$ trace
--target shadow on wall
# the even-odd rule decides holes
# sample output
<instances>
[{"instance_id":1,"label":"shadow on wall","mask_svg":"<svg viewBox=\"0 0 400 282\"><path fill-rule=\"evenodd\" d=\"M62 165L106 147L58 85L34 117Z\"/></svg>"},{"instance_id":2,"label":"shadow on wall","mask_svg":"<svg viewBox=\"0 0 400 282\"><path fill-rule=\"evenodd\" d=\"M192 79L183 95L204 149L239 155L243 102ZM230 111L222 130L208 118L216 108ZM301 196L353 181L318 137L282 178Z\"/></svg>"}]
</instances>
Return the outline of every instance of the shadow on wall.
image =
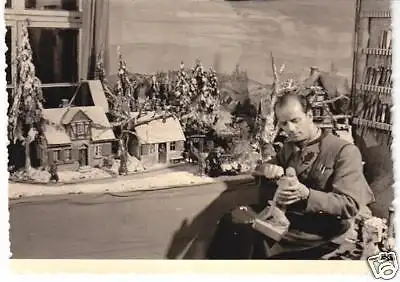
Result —
<instances>
[{"instance_id":1,"label":"shadow on wall","mask_svg":"<svg viewBox=\"0 0 400 282\"><path fill-rule=\"evenodd\" d=\"M366 178L375 196L375 202L371 205L371 209L374 215L379 217L388 218L388 209L394 199L394 193L393 186L394 182L393 165L392 157L390 147L390 141L391 137L385 132L379 132L373 129L363 128L355 128L353 131L353 136L355 144L359 147L365 163L364 170Z\"/></svg>"},{"instance_id":2,"label":"shadow on wall","mask_svg":"<svg viewBox=\"0 0 400 282\"><path fill-rule=\"evenodd\" d=\"M189 223L188 219L183 220L178 228L172 236L169 246L165 255L165 259L205 259L208 247L211 242L219 220L226 214L237 206L246 205L258 204L259 200L259 191L255 181L246 180L234 181L225 182L226 190L220 194L217 198L206 207Z\"/></svg>"}]
</instances>

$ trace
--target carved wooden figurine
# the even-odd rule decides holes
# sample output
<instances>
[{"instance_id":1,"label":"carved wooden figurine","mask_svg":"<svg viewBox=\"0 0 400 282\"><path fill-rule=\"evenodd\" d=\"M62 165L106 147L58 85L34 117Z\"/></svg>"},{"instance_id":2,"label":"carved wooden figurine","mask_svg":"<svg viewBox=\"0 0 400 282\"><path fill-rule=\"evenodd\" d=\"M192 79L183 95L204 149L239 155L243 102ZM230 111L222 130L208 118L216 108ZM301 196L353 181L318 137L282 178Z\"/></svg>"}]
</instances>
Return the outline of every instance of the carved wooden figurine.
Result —
<instances>
[{"instance_id":1,"label":"carved wooden figurine","mask_svg":"<svg viewBox=\"0 0 400 282\"><path fill-rule=\"evenodd\" d=\"M387 229L385 219L375 217L366 220L363 225L362 235L363 243L363 252L361 256L361 260L365 260L369 257L378 254L380 251L379 245L381 244L384 239L385 233Z\"/></svg>"}]
</instances>

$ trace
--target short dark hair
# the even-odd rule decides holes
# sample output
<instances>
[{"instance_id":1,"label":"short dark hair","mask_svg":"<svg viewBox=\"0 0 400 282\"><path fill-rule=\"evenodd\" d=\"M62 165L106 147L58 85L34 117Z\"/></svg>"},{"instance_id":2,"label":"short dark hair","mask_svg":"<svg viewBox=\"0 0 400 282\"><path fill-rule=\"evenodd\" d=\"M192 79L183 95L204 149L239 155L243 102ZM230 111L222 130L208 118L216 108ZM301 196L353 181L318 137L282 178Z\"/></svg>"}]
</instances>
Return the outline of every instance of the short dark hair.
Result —
<instances>
[{"instance_id":1,"label":"short dark hair","mask_svg":"<svg viewBox=\"0 0 400 282\"><path fill-rule=\"evenodd\" d=\"M294 99L298 100L304 112L305 113L313 109L309 100L305 95L301 95L294 92L288 92L278 97L274 105L274 112L275 112L277 107L281 107L287 104L288 101L294 98Z\"/></svg>"},{"instance_id":2,"label":"short dark hair","mask_svg":"<svg viewBox=\"0 0 400 282\"><path fill-rule=\"evenodd\" d=\"M287 92L282 95L278 96L276 101L273 107L274 113L275 126L277 124L276 107L281 107L287 104L289 100L293 99L297 100L300 104L302 108L304 113L306 113L312 110L312 106L308 98L304 95L297 94L296 92Z\"/></svg>"}]
</instances>

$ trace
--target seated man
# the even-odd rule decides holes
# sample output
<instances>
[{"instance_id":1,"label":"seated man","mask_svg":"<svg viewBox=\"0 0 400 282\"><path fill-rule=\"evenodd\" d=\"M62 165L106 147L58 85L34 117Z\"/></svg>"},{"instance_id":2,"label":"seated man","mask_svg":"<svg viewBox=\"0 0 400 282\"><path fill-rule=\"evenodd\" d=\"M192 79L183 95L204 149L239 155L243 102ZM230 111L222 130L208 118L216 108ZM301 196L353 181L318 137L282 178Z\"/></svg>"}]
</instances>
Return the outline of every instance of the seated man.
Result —
<instances>
[{"instance_id":1,"label":"seated man","mask_svg":"<svg viewBox=\"0 0 400 282\"><path fill-rule=\"evenodd\" d=\"M276 242L260 233L252 231L250 226L244 231L243 226L237 227L229 220L219 224L221 228L229 226L233 230L224 232L217 230L216 236L229 236L229 232L236 233L233 246L227 246L229 240L217 240L226 245L222 248L233 248L241 244L246 244L251 251L241 253L252 258L291 259L317 259L338 247L346 236L346 232L350 229L352 221L361 209L374 201L374 197L367 182L364 177L361 155L357 147L335 136L331 133L322 131L313 121L311 106L305 97L290 93L279 97L274 107L277 123L280 128L288 137L283 146L275 158L259 166L256 170L257 175L264 177L260 189L260 193L264 194L263 205L274 196L276 189L275 180L283 177L287 177L290 185L278 190L277 203L285 207L285 214L290 223L289 230L285 233L280 241ZM228 258L223 253L210 249L209 258ZM289 177L283 176L288 167L294 168L296 174ZM238 233L241 233L243 239L239 244ZM211 244L211 248L216 248L216 241ZM243 238L252 240L251 244ZM233 258L239 258L236 253Z\"/></svg>"}]
</instances>

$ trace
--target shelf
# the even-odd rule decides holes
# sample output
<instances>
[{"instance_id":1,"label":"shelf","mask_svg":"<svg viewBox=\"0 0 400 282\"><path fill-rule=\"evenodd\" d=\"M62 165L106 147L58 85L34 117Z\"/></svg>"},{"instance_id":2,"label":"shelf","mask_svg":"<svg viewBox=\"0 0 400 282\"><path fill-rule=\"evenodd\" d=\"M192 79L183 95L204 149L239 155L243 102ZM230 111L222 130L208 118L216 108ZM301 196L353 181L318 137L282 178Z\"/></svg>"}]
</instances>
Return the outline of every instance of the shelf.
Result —
<instances>
[{"instance_id":1,"label":"shelf","mask_svg":"<svg viewBox=\"0 0 400 282\"><path fill-rule=\"evenodd\" d=\"M357 84L356 87L359 90L374 92L381 94L384 94L391 95L392 91L392 88L390 87L385 87L372 85L362 84Z\"/></svg>"},{"instance_id":2,"label":"shelf","mask_svg":"<svg viewBox=\"0 0 400 282\"><path fill-rule=\"evenodd\" d=\"M334 120L343 119L348 119L352 117L349 115L333 115L332 117L329 115L325 115L323 116L314 116L314 119L322 120L323 119L331 119L333 118Z\"/></svg>"},{"instance_id":3,"label":"shelf","mask_svg":"<svg viewBox=\"0 0 400 282\"><path fill-rule=\"evenodd\" d=\"M373 121L364 119L357 118L353 118L352 120L352 124L354 125L365 126L369 128L379 129L382 130L387 131L391 131L392 129L392 125L390 124L378 122Z\"/></svg>"},{"instance_id":4,"label":"shelf","mask_svg":"<svg viewBox=\"0 0 400 282\"><path fill-rule=\"evenodd\" d=\"M318 124L318 128L319 127L322 129L332 129L333 127L333 125L331 124Z\"/></svg>"},{"instance_id":5,"label":"shelf","mask_svg":"<svg viewBox=\"0 0 400 282\"><path fill-rule=\"evenodd\" d=\"M386 104L392 106L393 104L393 100L391 95L390 94L382 93L376 93L378 94L373 96L378 97L381 103ZM369 93L364 92L360 92L356 94L363 97L368 96L369 96Z\"/></svg>"},{"instance_id":6,"label":"shelf","mask_svg":"<svg viewBox=\"0 0 400 282\"><path fill-rule=\"evenodd\" d=\"M362 53L365 54L371 55L388 56L392 56L392 49L388 49L374 48L364 48L363 50L362 48Z\"/></svg>"},{"instance_id":7,"label":"shelf","mask_svg":"<svg viewBox=\"0 0 400 282\"><path fill-rule=\"evenodd\" d=\"M361 18L391 18L391 11L389 10L385 11L365 11L361 13Z\"/></svg>"}]
</instances>

